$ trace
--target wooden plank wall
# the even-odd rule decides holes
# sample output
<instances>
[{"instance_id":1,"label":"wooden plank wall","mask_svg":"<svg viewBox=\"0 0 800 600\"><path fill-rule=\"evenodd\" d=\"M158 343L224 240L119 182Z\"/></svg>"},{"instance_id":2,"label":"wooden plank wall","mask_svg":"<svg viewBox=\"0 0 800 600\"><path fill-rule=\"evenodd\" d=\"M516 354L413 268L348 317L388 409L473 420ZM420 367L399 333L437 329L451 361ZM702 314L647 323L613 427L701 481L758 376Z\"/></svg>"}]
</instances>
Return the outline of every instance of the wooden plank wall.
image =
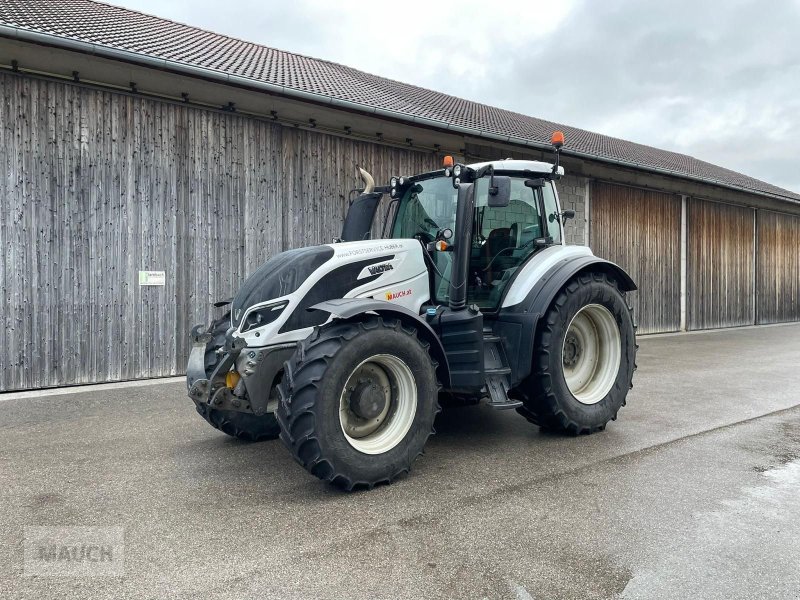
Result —
<instances>
[{"instance_id":1,"label":"wooden plank wall","mask_svg":"<svg viewBox=\"0 0 800 600\"><path fill-rule=\"evenodd\" d=\"M700 200L691 198L687 208L688 239L687 252L687 327L691 330L727 327L755 324L754 286L754 211L748 208Z\"/></svg>"},{"instance_id":2,"label":"wooden plank wall","mask_svg":"<svg viewBox=\"0 0 800 600\"><path fill-rule=\"evenodd\" d=\"M188 350L188 331L193 323L208 322L212 301L232 296L244 278L273 253L292 247L327 242L340 233L349 190L360 185L353 165L363 164L381 184L393 174L409 174L436 168L435 155L290 128L237 115L9 74L0 74L0 227L2 311L0 315L0 391L182 374ZM139 269L167 271L165 287L139 287L137 277Z\"/></svg>"},{"instance_id":3,"label":"wooden plank wall","mask_svg":"<svg viewBox=\"0 0 800 600\"><path fill-rule=\"evenodd\" d=\"M679 196L601 182L592 182L590 188L590 246L595 254L616 263L626 270L638 285L639 291L629 294L640 333L676 331L680 326L680 240L681 202Z\"/></svg>"},{"instance_id":4,"label":"wooden plank wall","mask_svg":"<svg viewBox=\"0 0 800 600\"><path fill-rule=\"evenodd\" d=\"M757 213L757 253L758 266L756 279L757 319L760 324L800 321L800 217L760 210Z\"/></svg>"}]
</instances>

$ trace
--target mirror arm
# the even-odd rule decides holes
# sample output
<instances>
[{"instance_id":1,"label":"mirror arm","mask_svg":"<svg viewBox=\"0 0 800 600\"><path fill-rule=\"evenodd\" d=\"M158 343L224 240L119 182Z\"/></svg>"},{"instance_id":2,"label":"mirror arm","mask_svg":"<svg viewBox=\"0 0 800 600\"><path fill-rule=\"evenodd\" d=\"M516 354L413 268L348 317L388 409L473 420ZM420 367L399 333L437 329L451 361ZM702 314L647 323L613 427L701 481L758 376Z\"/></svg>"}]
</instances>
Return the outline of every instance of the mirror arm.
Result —
<instances>
[{"instance_id":1,"label":"mirror arm","mask_svg":"<svg viewBox=\"0 0 800 600\"><path fill-rule=\"evenodd\" d=\"M484 173L488 172L490 175L490 180L489 187L488 191L489 195L495 196L498 194L498 190L494 183L494 172L493 165L489 164L486 168Z\"/></svg>"},{"instance_id":2,"label":"mirror arm","mask_svg":"<svg viewBox=\"0 0 800 600\"><path fill-rule=\"evenodd\" d=\"M494 169L492 164L488 164L475 172L473 180L477 180L483 178L486 174L490 174L490 179L488 191L488 194L494 196L498 194L498 189L494 183Z\"/></svg>"}]
</instances>

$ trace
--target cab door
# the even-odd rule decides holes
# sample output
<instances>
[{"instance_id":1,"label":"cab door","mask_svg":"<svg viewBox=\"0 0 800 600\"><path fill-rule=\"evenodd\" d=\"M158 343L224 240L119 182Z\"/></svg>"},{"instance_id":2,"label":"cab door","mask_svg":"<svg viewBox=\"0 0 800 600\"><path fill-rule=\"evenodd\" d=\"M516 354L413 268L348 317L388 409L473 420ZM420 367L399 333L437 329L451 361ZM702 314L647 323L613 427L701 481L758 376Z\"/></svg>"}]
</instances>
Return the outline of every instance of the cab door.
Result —
<instances>
[{"instance_id":1,"label":"cab door","mask_svg":"<svg viewBox=\"0 0 800 600\"><path fill-rule=\"evenodd\" d=\"M526 187L524 178L511 178L511 199L507 207L489 207L488 202L489 177L476 181L475 210L469 274L468 301L487 311L496 310L506 287L517 269L535 253L548 245L562 243L561 222L557 203L551 182L545 182L542 187Z\"/></svg>"}]
</instances>

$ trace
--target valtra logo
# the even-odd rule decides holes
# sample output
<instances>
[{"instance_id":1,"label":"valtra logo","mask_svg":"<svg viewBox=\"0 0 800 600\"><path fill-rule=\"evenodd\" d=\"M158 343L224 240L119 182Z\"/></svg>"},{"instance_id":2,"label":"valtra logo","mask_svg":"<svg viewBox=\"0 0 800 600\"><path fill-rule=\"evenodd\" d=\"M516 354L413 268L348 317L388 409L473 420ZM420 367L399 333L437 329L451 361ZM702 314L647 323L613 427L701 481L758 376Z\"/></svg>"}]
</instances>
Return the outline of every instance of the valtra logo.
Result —
<instances>
[{"instance_id":1,"label":"valtra logo","mask_svg":"<svg viewBox=\"0 0 800 600\"><path fill-rule=\"evenodd\" d=\"M393 270L393 266L389 263L379 264L380 265L372 266L368 267L369 273L372 275L380 274L390 270Z\"/></svg>"},{"instance_id":2,"label":"valtra logo","mask_svg":"<svg viewBox=\"0 0 800 600\"><path fill-rule=\"evenodd\" d=\"M386 300L390 301L398 299L406 296L410 296L412 293L412 289L396 292L386 292Z\"/></svg>"}]
</instances>

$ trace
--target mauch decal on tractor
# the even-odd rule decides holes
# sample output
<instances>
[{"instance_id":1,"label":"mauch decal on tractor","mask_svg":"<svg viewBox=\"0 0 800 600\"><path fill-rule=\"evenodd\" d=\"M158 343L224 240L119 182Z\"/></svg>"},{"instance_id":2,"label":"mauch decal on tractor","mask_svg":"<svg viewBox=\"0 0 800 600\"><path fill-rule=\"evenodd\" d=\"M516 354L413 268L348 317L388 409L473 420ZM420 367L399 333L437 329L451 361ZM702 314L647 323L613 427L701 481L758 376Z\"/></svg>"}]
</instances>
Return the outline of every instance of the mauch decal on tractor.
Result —
<instances>
[{"instance_id":1,"label":"mauch decal on tractor","mask_svg":"<svg viewBox=\"0 0 800 600\"><path fill-rule=\"evenodd\" d=\"M635 367L635 327L625 294L637 288L626 272L583 247L563 245L563 223L575 213L560 208L555 183L565 171L558 165L564 134L554 133L555 164L508 159L464 166L446 155L442 169L412 176L392 177L388 185L377 189L370 174L359 168L365 186L346 214L341 238L330 244L291 250L273 256L246 280L232 301L217 304L222 314L207 327L195 326L187 372L188 392L202 418L227 434L252 441L279 437L297 461L314 475L347 491L390 482L407 472L430 436L441 403L472 404L484 401L494 410L514 409L533 424L574 435L602 431L624 405ZM370 240L376 214L387 214L384 239Z\"/></svg>"},{"instance_id":2,"label":"mauch decal on tractor","mask_svg":"<svg viewBox=\"0 0 800 600\"><path fill-rule=\"evenodd\" d=\"M396 292L386 292L386 301L390 301L394 300L408 296L412 294L412 289L405 290Z\"/></svg>"}]
</instances>

